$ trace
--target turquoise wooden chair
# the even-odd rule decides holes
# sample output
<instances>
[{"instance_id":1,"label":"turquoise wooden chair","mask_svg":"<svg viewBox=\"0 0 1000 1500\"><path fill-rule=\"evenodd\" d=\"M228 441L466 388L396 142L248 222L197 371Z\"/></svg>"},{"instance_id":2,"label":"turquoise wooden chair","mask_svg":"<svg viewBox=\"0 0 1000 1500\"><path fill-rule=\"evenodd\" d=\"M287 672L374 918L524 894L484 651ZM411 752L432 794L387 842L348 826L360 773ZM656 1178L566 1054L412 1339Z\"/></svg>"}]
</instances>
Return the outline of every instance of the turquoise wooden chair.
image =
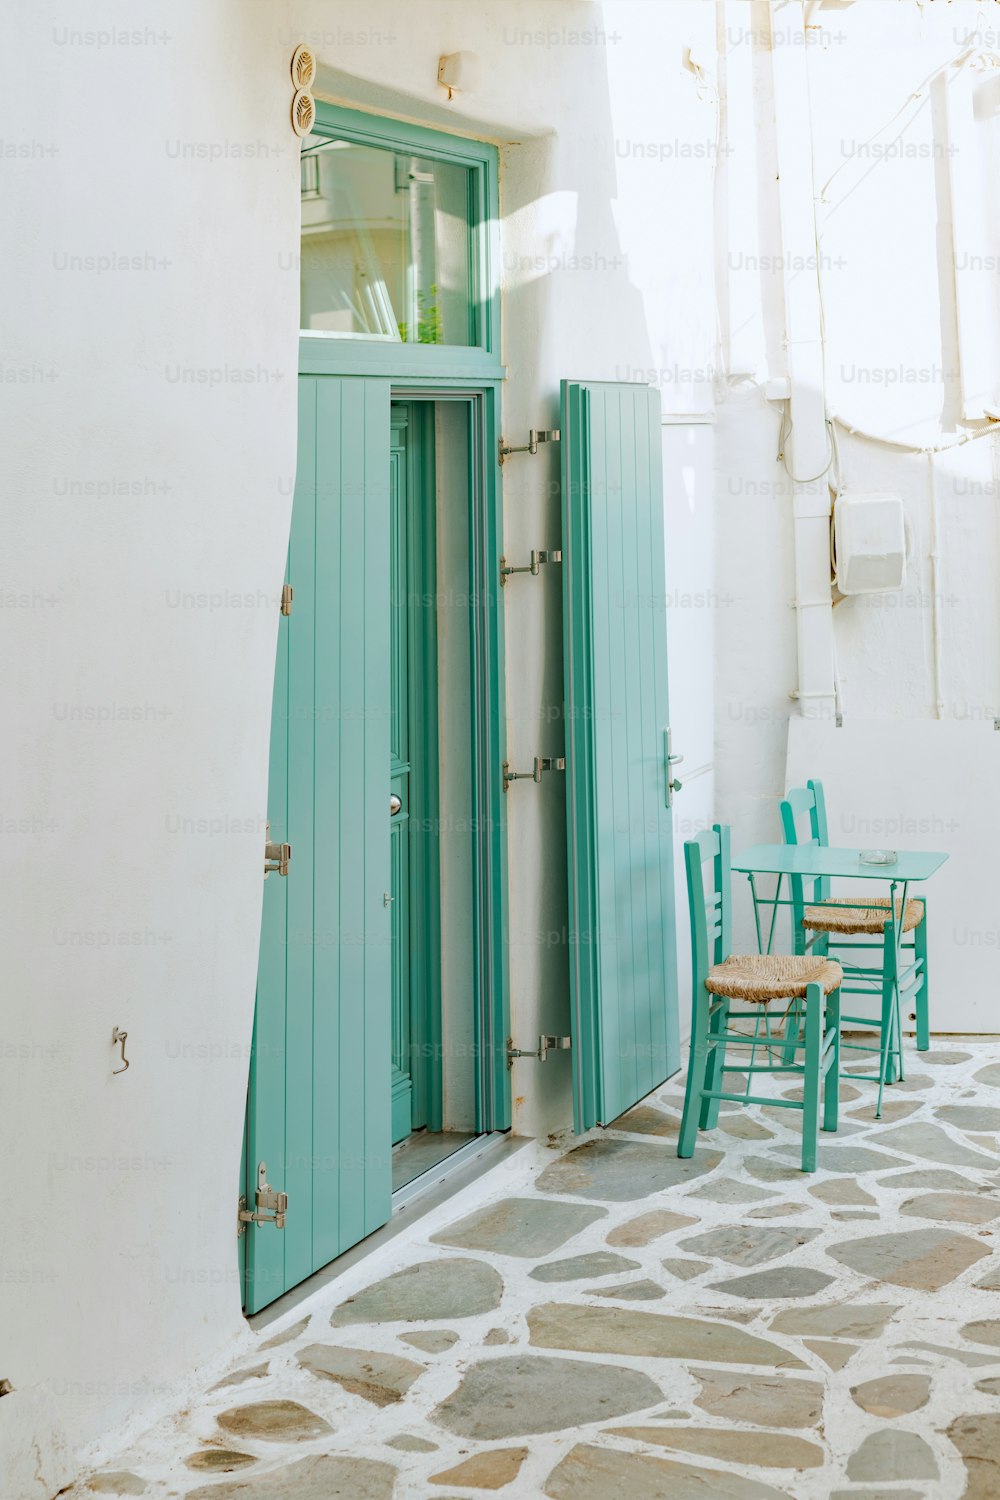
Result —
<instances>
[{"instance_id":1,"label":"turquoise wooden chair","mask_svg":"<svg viewBox=\"0 0 1000 1500\"><path fill-rule=\"evenodd\" d=\"M766 1104L803 1111L802 1170L809 1173L816 1168L821 1090L823 1095L823 1130L837 1129L839 1102L839 1012L842 971L838 963L820 955L731 955L730 833L728 827L716 825L685 844L692 950L693 987L690 1055L678 1154L681 1158L693 1155L698 1130L715 1128L721 1103ZM790 1073L803 1077L803 1101L756 1097L749 1094L754 1073ZM802 1007L802 1038L789 1045L771 1030L769 1005L776 1000ZM723 1086L726 1071L748 1074L744 1093L729 1092ZM727 1067L727 1048L750 1048L750 1063ZM752 1031L734 1028L752 1020ZM761 1064L755 1060L762 1049L768 1060ZM736 1012L734 1001L751 1007Z\"/></svg>"},{"instance_id":2,"label":"turquoise wooden chair","mask_svg":"<svg viewBox=\"0 0 1000 1500\"><path fill-rule=\"evenodd\" d=\"M913 1001L918 1051L928 1050L929 1038L926 900L907 898L905 912L897 898L896 922L901 920L902 936L895 931L889 898L863 894L831 898L829 878L790 877L793 949L796 954L836 955L845 971L844 994L873 996L879 1003L877 1016L843 1016L843 1021L870 1028L878 1034L878 1043L842 1042L843 1047L864 1052L879 1051L879 1112L882 1085L904 1075L900 1017L901 1001ZM785 843L829 846L828 823L822 782L810 780L804 788L791 789L779 806ZM793 1012L788 1027L790 1042L795 1041L802 1018ZM843 955L860 951L861 961L855 962Z\"/></svg>"}]
</instances>

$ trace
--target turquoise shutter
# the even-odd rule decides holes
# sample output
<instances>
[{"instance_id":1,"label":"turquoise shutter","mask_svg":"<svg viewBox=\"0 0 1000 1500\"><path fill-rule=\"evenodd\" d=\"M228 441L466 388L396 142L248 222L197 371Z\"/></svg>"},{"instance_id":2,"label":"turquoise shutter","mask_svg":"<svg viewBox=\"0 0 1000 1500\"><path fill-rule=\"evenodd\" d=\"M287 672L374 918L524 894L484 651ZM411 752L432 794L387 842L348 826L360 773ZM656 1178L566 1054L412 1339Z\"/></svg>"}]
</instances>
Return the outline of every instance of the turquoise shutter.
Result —
<instances>
[{"instance_id":1,"label":"turquoise shutter","mask_svg":"<svg viewBox=\"0 0 1000 1500\"><path fill-rule=\"evenodd\" d=\"M575 1129L609 1123L679 1067L671 818L664 737L668 727L665 554L659 400L646 386L567 382L562 385L563 576L570 967Z\"/></svg>"},{"instance_id":2,"label":"turquoise shutter","mask_svg":"<svg viewBox=\"0 0 1000 1500\"><path fill-rule=\"evenodd\" d=\"M288 566L294 596L291 615L280 622L273 706L268 810L273 840L291 842L293 853L287 877L270 874L265 882L256 1017L248 1099L246 1193L252 1206L258 1162L265 1161L270 1187L288 1193L287 1227L248 1226L245 1306L253 1313L387 1221L391 1211L390 1078L390 910L383 902L389 887L389 498L390 386L387 380L300 376L299 447Z\"/></svg>"}]
</instances>

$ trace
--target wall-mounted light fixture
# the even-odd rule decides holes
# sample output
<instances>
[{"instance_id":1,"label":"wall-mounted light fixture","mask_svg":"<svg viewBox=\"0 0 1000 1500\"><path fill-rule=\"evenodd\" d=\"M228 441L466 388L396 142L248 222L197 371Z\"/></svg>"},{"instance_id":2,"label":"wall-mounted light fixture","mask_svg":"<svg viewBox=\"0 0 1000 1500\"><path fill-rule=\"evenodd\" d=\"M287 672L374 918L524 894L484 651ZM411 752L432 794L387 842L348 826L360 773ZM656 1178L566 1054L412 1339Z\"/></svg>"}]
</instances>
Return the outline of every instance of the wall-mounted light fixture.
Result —
<instances>
[{"instance_id":1,"label":"wall-mounted light fixture","mask_svg":"<svg viewBox=\"0 0 1000 1500\"><path fill-rule=\"evenodd\" d=\"M463 51L439 57L437 78L439 83L448 90L448 99L451 100L456 92L474 92L479 85L480 65L478 56L472 52Z\"/></svg>"}]
</instances>

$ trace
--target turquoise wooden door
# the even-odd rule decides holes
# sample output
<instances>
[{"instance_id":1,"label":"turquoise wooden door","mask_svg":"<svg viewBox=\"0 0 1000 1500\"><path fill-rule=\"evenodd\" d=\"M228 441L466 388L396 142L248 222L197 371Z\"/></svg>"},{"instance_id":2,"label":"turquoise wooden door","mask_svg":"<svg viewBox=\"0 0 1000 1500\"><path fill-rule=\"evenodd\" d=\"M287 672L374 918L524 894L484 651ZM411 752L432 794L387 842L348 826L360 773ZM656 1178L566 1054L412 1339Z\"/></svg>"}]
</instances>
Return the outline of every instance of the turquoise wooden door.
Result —
<instances>
[{"instance_id":1,"label":"turquoise wooden door","mask_svg":"<svg viewBox=\"0 0 1000 1500\"><path fill-rule=\"evenodd\" d=\"M391 1209L390 1081L390 831L387 779L390 752L389 537L390 391L388 380L302 376L299 382L299 448L288 565L294 596L291 615L281 620L275 678L268 807L272 838L293 845L289 874L265 879L255 1030L249 1082L245 1192L251 1206L262 1161L271 1188L288 1193L286 1228L252 1224L247 1228L245 1305L250 1312L260 1309L388 1220Z\"/></svg>"},{"instance_id":2,"label":"turquoise wooden door","mask_svg":"<svg viewBox=\"0 0 1000 1500\"><path fill-rule=\"evenodd\" d=\"M409 836L411 761L409 707L409 508L407 452L407 416L405 407L393 410L390 466L390 837L392 921L391 948L392 956L391 1015L392 1058L391 1071L392 1144L398 1143L412 1132L412 1103L410 1003L410 881Z\"/></svg>"},{"instance_id":3,"label":"turquoise wooden door","mask_svg":"<svg viewBox=\"0 0 1000 1500\"><path fill-rule=\"evenodd\" d=\"M564 638L571 1007L575 1128L579 1131L610 1122L679 1068L679 1047L671 818L666 736L668 726L665 553L659 399L646 386L566 381L561 392Z\"/></svg>"}]
</instances>

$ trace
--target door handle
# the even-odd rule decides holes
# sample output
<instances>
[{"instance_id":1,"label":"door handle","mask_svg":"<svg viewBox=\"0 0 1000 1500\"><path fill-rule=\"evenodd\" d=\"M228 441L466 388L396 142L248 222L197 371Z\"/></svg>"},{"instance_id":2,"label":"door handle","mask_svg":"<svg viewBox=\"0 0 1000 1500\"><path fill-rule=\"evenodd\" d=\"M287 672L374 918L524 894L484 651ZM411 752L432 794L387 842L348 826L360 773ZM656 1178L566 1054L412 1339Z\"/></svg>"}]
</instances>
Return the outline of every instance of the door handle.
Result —
<instances>
[{"instance_id":1,"label":"door handle","mask_svg":"<svg viewBox=\"0 0 1000 1500\"><path fill-rule=\"evenodd\" d=\"M393 817L399 814L402 808L402 803L401 799L396 793L390 795L389 803L390 815Z\"/></svg>"},{"instance_id":2,"label":"door handle","mask_svg":"<svg viewBox=\"0 0 1000 1500\"><path fill-rule=\"evenodd\" d=\"M682 784L680 780L673 777L672 770L673 765L681 763L684 758L682 754L676 754L672 752L672 737L670 727L664 731L664 765L666 786L665 791L665 805L668 809L672 807L674 793L682 788Z\"/></svg>"}]
</instances>

